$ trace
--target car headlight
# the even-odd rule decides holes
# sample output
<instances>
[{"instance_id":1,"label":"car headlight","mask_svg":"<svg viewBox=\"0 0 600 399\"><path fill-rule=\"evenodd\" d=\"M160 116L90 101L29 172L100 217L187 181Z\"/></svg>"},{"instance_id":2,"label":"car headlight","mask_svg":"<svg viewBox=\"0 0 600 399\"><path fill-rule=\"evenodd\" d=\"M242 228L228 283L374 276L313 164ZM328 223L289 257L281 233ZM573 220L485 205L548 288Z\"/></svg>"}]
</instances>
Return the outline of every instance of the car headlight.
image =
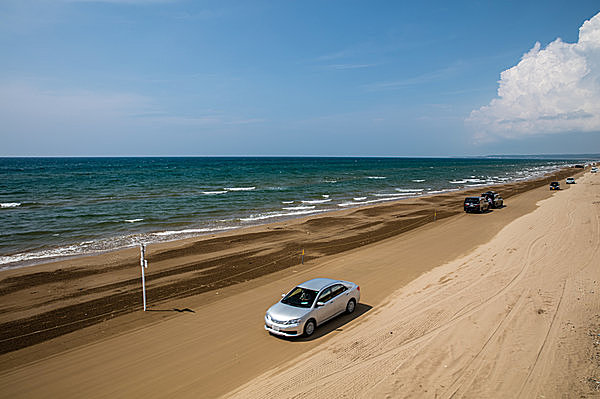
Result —
<instances>
[{"instance_id":1,"label":"car headlight","mask_svg":"<svg viewBox=\"0 0 600 399\"><path fill-rule=\"evenodd\" d=\"M297 324L302 320L299 318L297 319L293 319L285 321L283 321L280 323L286 325L293 324Z\"/></svg>"}]
</instances>

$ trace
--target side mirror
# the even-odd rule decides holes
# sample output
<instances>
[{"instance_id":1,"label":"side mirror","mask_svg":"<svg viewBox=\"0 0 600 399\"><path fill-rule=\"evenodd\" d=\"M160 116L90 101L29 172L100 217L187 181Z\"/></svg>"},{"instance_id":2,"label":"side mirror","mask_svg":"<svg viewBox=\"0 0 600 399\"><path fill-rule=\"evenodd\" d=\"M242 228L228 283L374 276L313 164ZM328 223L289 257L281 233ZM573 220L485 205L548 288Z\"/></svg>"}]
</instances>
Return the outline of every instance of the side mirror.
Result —
<instances>
[{"instance_id":1,"label":"side mirror","mask_svg":"<svg viewBox=\"0 0 600 399\"><path fill-rule=\"evenodd\" d=\"M281 296L283 299L286 295L287 294L281 294Z\"/></svg>"},{"instance_id":2,"label":"side mirror","mask_svg":"<svg viewBox=\"0 0 600 399\"><path fill-rule=\"evenodd\" d=\"M316 305L318 307L324 306L325 303L323 302L317 302Z\"/></svg>"}]
</instances>

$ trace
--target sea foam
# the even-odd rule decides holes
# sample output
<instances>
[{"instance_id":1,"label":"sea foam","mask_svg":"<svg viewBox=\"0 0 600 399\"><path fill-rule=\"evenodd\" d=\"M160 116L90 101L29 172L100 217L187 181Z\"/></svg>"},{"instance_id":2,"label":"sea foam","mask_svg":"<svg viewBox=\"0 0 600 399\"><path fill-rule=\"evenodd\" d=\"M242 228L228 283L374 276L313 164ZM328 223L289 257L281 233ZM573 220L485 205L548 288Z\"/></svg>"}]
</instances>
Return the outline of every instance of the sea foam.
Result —
<instances>
[{"instance_id":1,"label":"sea foam","mask_svg":"<svg viewBox=\"0 0 600 399\"><path fill-rule=\"evenodd\" d=\"M298 206L294 207L285 207L281 209L286 210L295 211L298 210L306 210L313 209L316 207L314 206Z\"/></svg>"},{"instance_id":2,"label":"sea foam","mask_svg":"<svg viewBox=\"0 0 600 399\"><path fill-rule=\"evenodd\" d=\"M236 227L215 227L213 228L207 228L187 229L167 231L157 232L153 233L154 236L163 237L167 236L180 235L185 235L203 233L222 231L234 229Z\"/></svg>"},{"instance_id":3,"label":"sea foam","mask_svg":"<svg viewBox=\"0 0 600 399\"><path fill-rule=\"evenodd\" d=\"M305 215L325 212L328 210L319 210L313 209L315 210L306 210L286 212L285 213L279 212L274 212L255 215L250 216L245 218L240 218L241 221L246 222L250 222L276 218Z\"/></svg>"},{"instance_id":4,"label":"sea foam","mask_svg":"<svg viewBox=\"0 0 600 399\"><path fill-rule=\"evenodd\" d=\"M13 208L20 207L21 205L21 203L16 202L13 202L9 203L0 203L0 208Z\"/></svg>"},{"instance_id":5,"label":"sea foam","mask_svg":"<svg viewBox=\"0 0 600 399\"><path fill-rule=\"evenodd\" d=\"M326 203L331 201L331 199L325 199L321 200L303 200L300 202L307 204L317 204Z\"/></svg>"},{"instance_id":6,"label":"sea foam","mask_svg":"<svg viewBox=\"0 0 600 399\"><path fill-rule=\"evenodd\" d=\"M424 191L424 189L422 188L414 188L408 189L396 188L395 190L399 192L407 192L411 193Z\"/></svg>"},{"instance_id":7,"label":"sea foam","mask_svg":"<svg viewBox=\"0 0 600 399\"><path fill-rule=\"evenodd\" d=\"M217 191L203 191L202 193L205 195L217 195L224 194L228 192L227 190L221 190Z\"/></svg>"},{"instance_id":8,"label":"sea foam","mask_svg":"<svg viewBox=\"0 0 600 399\"><path fill-rule=\"evenodd\" d=\"M237 191L251 191L256 189L257 188L253 186L251 187L236 187L224 188L225 190L230 191L236 192Z\"/></svg>"}]
</instances>

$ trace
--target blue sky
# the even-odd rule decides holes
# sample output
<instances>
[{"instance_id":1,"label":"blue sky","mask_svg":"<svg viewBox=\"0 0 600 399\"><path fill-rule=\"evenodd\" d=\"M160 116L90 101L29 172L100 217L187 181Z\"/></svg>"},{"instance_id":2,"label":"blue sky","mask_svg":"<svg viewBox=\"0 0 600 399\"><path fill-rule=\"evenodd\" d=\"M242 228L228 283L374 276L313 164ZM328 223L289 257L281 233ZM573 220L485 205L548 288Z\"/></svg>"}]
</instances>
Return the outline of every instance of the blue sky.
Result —
<instances>
[{"instance_id":1,"label":"blue sky","mask_svg":"<svg viewBox=\"0 0 600 399\"><path fill-rule=\"evenodd\" d=\"M418 2L392 1L324 1L44 0L2 0L0 6L0 156L219 155L451 156L497 154L580 153L600 152L600 17L592 19L600 10L598 1L440 1Z\"/></svg>"}]
</instances>

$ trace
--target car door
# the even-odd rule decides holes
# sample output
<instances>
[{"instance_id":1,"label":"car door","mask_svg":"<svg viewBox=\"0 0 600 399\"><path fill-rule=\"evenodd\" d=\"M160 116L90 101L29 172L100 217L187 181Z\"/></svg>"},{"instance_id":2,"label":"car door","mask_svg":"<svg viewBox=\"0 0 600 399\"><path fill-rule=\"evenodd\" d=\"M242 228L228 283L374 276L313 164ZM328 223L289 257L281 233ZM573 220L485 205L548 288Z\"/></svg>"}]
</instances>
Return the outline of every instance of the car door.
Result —
<instances>
[{"instance_id":1,"label":"car door","mask_svg":"<svg viewBox=\"0 0 600 399\"><path fill-rule=\"evenodd\" d=\"M317 305L316 311L318 316L318 322L319 324L333 317L336 313L336 308L334 304L332 291L332 287L328 287L321 292L317 298ZM323 303L320 307L319 303Z\"/></svg>"},{"instance_id":2,"label":"car door","mask_svg":"<svg viewBox=\"0 0 600 399\"><path fill-rule=\"evenodd\" d=\"M333 306L335 306L336 310L335 314L342 313L346 308L347 301L346 299L348 292L347 288L342 284L337 284L332 287L332 293L333 297L332 302Z\"/></svg>"}]
</instances>

